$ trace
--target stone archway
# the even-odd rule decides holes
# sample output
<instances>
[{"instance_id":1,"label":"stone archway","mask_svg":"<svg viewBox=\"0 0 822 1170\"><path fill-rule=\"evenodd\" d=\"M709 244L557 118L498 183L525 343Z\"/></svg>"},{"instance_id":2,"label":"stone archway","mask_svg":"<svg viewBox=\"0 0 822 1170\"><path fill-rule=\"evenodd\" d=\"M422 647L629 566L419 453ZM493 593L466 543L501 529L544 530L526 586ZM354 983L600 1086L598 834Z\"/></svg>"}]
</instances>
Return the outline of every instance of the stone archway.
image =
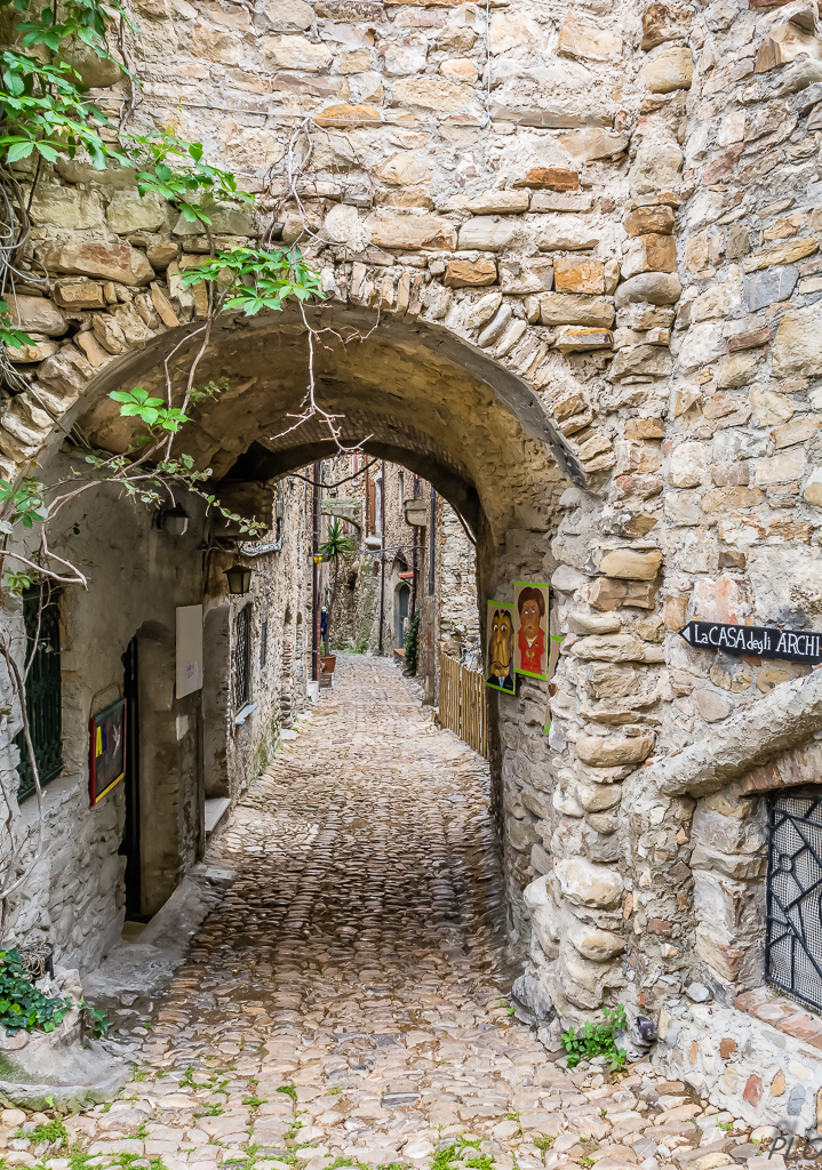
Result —
<instances>
[{"instance_id":1,"label":"stone archway","mask_svg":"<svg viewBox=\"0 0 822 1170\"><path fill-rule=\"evenodd\" d=\"M558 500L573 482L584 485L588 473L526 379L449 329L395 314L383 319L361 306L333 302L313 310L315 327L334 331L316 355L317 395L325 409L341 415L345 441L361 442L366 452L395 460L424 476L450 501L477 537L480 596L506 595L516 578L545 578L557 567L549 546L562 517ZM199 408L186 434L186 446L200 466L213 467L218 493L231 499L270 499L270 482L330 451L328 441L316 418L294 431L287 421L307 376L306 332L296 315L287 312L248 320L226 316L218 319L197 373L203 382L228 378L228 390ZM126 449L132 427L106 395L112 388L139 385L161 391L167 354L173 375L184 370L199 342L192 329L169 329L111 361L90 381L61 421L63 428L77 423L83 434L110 451ZM508 794L500 803L508 838L512 891L516 894L533 875L529 853L538 838L521 814L520 783L521 745L528 738L530 756L550 769L548 742L541 727L532 732L513 706L501 706L494 761L497 789ZM544 689L527 683L522 698L544 707ZM358 336L346 345L338 340L355 330ZM294 633L286 622L289 646ZM55 439L45 436L46 451Z\"/></svg>"},{"instance_id":2,"label":"stone archway","mask_svg":"<svg viewBox=\"0 0 822 1170\"><path fill-rule=\"evenodd\" d=\"M679 897L690 858L690 770L701 771L700 746L715 749L717 729L740 714L742 740L775 682L774 712L790 749L805 733L784 715L796 696L769 668L713 670L676 636L688 617L722 616L730 579L740 589L732 620L820 623L817 399L820 358L814 140L820 122L805 53L818 57L819 21L797 6L753 2L731 22L720 0L709 0L697 21L687 6L616 6L587 14L519 1L481 11L461 4L327 0L314 4L207 5L182 22L166 0L137 0L148 83L139 118L177 126L270 199L272 237L286 246L306 238L331 300L316 319L354 322L406 356L391 372L408 381L397 399L364 374L376 349L362 349L357 395L348 362L324 384L332 402L345 403L359 437L371 428L370 451L424 470L477 534L484 594L522 574L552 575L558 626L565 638L547 739L543 693L525 683L515 711L500 712L498 748L512 869L527 895L535 981L566 1020L622 997L651 1014L698 971ZM28 466L59 441L62 427L81 417L117 442L117 427L91 399L148 370L204 318L205 297L181 287L181 273L209 248L194 226L75 161L58 172L43 167L30 240L48 276L48 298L21 296L22 323L38 336L24 357L32 385L0 406L0 475ZM319 433L305 433L303 446L244 442L265 403L252 386L222 404L247 419L237 430L217 413L204 431L199 455L243 491L322 453ZM228 360L252 343L300 366L299 330L285 316L265 343L268 324L224 321L219 336ZM220 209L214 228L226 246L258 240L261 225L235 206ZM298 125L309 145L311 166L286 180L276 162ZM448 407L449 367L474 387L461 411ZM733 73L741 50L756 69ZM287 403L268 398L274 416Z\"/></svg>"},{"instance_id":3,"label":"stone archway","mask_svg":"<svg viewBox=\"0 0 822 1170\"><path fill-rule=\"evenodd\" d=\"M323 408L342 417L343 439L424 476L451 503L476 537L479 600L509 595L515 579L554 580L560 589L577 590L580 567L596 573L590 542L573 535L595 521L600 507L595 488L614 459L609 438L594 427L594 413L572 367L520 318L502 313L502 332L486 328L502 309L499 294L454 296L445 320L413 270L398 269L369 292L363 285L369 270L343 266L326 275L334 297L308 311L325 341L315 352L316 391ZM196 376L204 382L228 378L228 389L200 407L186 434L186 446L200 467L212 467L221 496L240 507L270 499L270 482L330 452L327 435L316 418L295 429L289 423L306 385L308 354L305 327L295 312L244 318L225 314L216 320ZM73 424L105 450L125 450L130 440L130 426L107 396L112 389L139 386L165 393L165 361L173 377L182 377L199 344L200 328L195 323L165 327L101 361L96 375L72 341L41 363L27 399L21 395L3 415L5 452L44 457ZM578 684L570 662L559 667L566 689L566 705L557 704L551 742L545 734L545 685L524 679L516 704L494 701L492 769L515 918L526 932L534 909L520 901L523 888L554 868L548 849L563 807L546 799L562 769L573 768L573 736L560 733ZM562 952L545 932L536 932L532 954L537 978L521 985L522 994L537 1010L547 1002L540 989L551 970L556 987L582 984L570 1007L594 1008L621 979L611 960L620 953L617 944L592 974ZM657 574L659 554L640 552L614 561L614 576ZM653 740L642 734L630 742L618 735L615 751L635 763L637 748L648 754ZM610 840L585 878L610 877L614 845ZM28 428L24 453L9 417L26 409L39 431ZM570 563L564 567L552 543L564 526ZM599 765L600 740L588 736L585 763ZM571 837L567 849L586 853L588 841ZM657 661L643 645L631 661ZM48 396L54 418L32 402ZM601 819L605 837L610 838L615 827ZM117 318L118 309L90 316ZM594 614L590 633L603 620Z\"/></svg>"}]
</instances>

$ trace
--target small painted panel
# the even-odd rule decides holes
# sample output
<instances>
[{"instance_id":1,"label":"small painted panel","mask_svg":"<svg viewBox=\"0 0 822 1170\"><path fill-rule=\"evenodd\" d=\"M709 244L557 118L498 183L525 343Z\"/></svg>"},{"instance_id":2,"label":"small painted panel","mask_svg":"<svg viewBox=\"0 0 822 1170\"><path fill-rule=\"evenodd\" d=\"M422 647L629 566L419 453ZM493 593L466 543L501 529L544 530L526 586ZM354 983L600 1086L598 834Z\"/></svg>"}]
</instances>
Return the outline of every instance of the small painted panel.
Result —
<instances>
[{"instance_id":1,"label":"small painted panel","mask_svg":"<svg viewBox=\"0 0 822 1170\"><path fill-rule=\"evenodd\" d=\"M514 582L515 659L515 670L517 674L544 680L548 679L549 635L549 585L540 583Z\"/></svg>"},{"instance_id":2,"label":"small painted panel","mask_svg":"<svg viewBox=\"0 0 822 1170\"><path fill-rule=\"evenodd\" d=\"M514 623L513 604L493 601L487 601L486 652L486 683L488 687L508 693L515 693L514 660Z\"/></svg>"},{"instance_id":3,"label":"small painted panel","mask_svg":"<svg viewBox=\"0 0 822 1170\"><path fill-rule=\"evenodd\" d=\"M89 788L91 806L95 805L123 779L125 774L125 741L126 733L124 700L119 700L90 718Z\"/></svg>"}]
</instances>

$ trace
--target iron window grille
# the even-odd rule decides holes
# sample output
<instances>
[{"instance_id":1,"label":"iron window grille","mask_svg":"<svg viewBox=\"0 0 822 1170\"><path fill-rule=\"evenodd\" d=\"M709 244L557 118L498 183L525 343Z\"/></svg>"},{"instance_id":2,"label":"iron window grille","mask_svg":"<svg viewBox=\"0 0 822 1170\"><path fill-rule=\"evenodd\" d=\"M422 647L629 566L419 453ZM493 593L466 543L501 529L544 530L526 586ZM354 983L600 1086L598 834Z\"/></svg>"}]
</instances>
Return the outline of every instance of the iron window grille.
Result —
<instances>
[{"instance_id":1,"label":"iron window grille","mask_svg":"<svg viewBox=\"0 0 822 1170\"><path fill-rule=\"evenodd\" d=\"M251 650L251 606L247 605L237 614L234 661L235 704L238 709L246 705L250 700Z\"/></svg>"},{"instance_id":2,"label":"iron window grille","mask_svg":"<svg viewBox=\"0 0 822 1170\"><path fill-rule=\"evenodd\" d=\"M794 793L772 797L769 803L769 845L767 887L766 978L769 983L811 1008L822 1011L822 794Z\"/></svg>"},{"instance_id":3,"label":"iron window grille","mask_svg":"<svg viewBox=\"0 0 822 1170\"><path fill-rule=\"evenodd\" d=\"M38 774L43 787L62 772L62 710L59 594L43 594L38 589L27 592L23 598L23 613L26 635L26 661L28 671L25 682L25 706ZM22 729L14 739L20 753L18 801L22 802L35 793L34 775Z\"/></svg>"}]
</instances>

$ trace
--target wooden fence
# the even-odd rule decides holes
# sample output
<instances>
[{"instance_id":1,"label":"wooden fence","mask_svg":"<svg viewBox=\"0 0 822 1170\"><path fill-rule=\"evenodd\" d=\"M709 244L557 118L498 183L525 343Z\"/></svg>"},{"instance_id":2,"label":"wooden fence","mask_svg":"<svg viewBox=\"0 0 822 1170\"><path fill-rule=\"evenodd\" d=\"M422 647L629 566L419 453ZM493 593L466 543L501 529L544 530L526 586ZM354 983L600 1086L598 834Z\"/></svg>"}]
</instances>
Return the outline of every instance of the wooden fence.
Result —
<instances>
[{"instance_id":1,"label":"wooden fence","mask_svg":"<svg viewBox=\"0 0 822 1170\"><path fill-rule=\"evenodd\" d=\"M448 655L441 652L439 662L439 712L438 719L440 726L450 729L482 756L488 758L487 717L487 695L484 678L481 672L472 671Z\"/></svg>"}]
</instances>

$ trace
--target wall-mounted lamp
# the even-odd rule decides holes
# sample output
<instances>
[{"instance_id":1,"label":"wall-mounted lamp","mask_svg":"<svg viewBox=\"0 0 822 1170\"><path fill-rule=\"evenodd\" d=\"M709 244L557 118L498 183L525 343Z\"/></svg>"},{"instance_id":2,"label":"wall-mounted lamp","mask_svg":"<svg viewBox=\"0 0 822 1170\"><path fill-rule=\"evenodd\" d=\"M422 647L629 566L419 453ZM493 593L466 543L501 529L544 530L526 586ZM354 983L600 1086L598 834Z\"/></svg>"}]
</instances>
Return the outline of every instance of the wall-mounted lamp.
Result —
<instances>
[{"instance_id":1,"label":"wall-mounted lamp","mask_svg":"<svg viewBox=\"0 0 822 1170\"><path fill-rule=\"evenodd\" d=\"M189 516L181 506L174 506L159 511L156 515L156 527L171 536L180 537L186 533L189 523Z\"/></svg>"},{"instance_id":2,"label":"wall-mounted lamp","mask_svg":"<svg viewBox=\"0 0 822 1170\"><path fill-rule=\"evenodd\" d=\"M245 594L249 591L252 573L252 570L248 567L237 563L228 568L225 572L227 578L229 593L232 595L240 595Z\"/></svg>"}]
</instances>

